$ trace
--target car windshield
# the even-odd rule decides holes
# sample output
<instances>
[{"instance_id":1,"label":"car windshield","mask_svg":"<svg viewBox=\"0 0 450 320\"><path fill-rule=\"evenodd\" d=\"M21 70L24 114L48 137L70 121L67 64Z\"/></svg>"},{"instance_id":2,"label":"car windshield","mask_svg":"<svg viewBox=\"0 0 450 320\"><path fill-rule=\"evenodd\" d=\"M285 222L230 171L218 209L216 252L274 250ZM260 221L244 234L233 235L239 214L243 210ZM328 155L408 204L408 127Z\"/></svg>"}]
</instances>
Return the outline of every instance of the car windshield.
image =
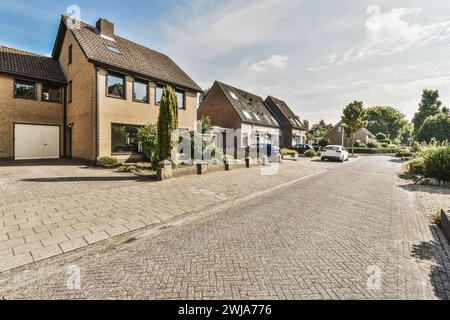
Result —
<instances>
[{"instance_id":1,"label":"car windshield","mask_svg":"<svg viewBox=\"0 0 450 320\"><path fill-rule=\"evenodd\" d=\"M326 150L335 151L340 151L341 149L341 147L337 146L328 146L327 145Z\"/></svg>"}]
</instances>

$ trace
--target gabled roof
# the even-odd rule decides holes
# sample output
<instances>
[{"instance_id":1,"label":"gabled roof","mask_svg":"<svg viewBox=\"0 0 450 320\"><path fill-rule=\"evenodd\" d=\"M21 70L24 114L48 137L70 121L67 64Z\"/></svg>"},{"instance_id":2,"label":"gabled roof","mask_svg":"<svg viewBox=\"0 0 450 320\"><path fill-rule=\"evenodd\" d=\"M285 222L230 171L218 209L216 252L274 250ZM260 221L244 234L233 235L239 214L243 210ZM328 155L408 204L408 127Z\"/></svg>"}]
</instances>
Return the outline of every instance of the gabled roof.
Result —
<instances>
[{"instance_id":1,"label":"gabled roof","mask_svg":"<svg viewBox=\"0 0 450 320\"><path fill-rule=\"evenodd\" d=\"M223 83L216 81L219 87L227 97L231 104L238 114L243 122L279 128L281 126L279 121L272 113L264 101L261 97Z\"/></svg>"},{"instance_id":2,"label":"gabled roof","mask_svg":"<svg viewBox=\"0 0 450 320\"><path fill-rule=\"evenodd\" d=\"M295 129L302 130L306 130L300 119L284 101L276 98L272 96L270 96L265 100L272 102L272 104L278 108L279 110L289 122L292 126Z\"/></svg>"},{"instance_id":3,"label":"gabled roof","mask_svg":"<svg viewBox=\"0 0 450 320\"><path fill-rule=\"evenodd\" d=\"M53 57L57 57L60 52L64 35L67 30L71 30L72 33L90 62L129 72L158 81L180 87L193 90L200 93L202 90L173 60L166 55L140 45L116 35L112 38L108 38L101 35L96 28L83 22L79 22L79 28L68 28L68 23L69 17L63 16L54 49L53 53ZM114 52L106 47L108 46L117 49L119 53Z\"/></svg>"},{"instance_id":4,"label":"gabled roof","mask_svg":"<svg viewBox=\"0 0 450 320\"><path fill-rule=\"evenodd\" d=\"M67 81L61 66L58 61L51 58L20 50L3 46L0 46L0 72L10 74L16 76L21 76L38 80L42 80L61 83L66 83Z\"/></svg>"},{"instance_id":5,"label":"gabled roof","mask_svg":"<svg viewBox=\"0 0 450 320\"><path fill-rule=\"evenodd\" d=\"M337 128L342 125L342 123L343 121L341 120L328 132L324 135L324 139L326 137ZM362 131L371 138L375 138L376 136L369 131L368 129L364 128L362 128L361 131Z\"/></svg>"}]
</instances>

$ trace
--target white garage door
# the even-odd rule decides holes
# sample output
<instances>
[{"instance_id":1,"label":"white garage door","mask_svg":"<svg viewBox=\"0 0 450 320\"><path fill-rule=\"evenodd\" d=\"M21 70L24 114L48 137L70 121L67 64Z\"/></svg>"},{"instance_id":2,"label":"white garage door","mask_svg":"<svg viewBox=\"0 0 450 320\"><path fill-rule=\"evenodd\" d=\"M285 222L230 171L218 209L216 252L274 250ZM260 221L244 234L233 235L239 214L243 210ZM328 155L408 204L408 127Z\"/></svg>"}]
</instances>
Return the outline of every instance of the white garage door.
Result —
<instances>
[{"instance_id":1,"label":"white garage door","mask_svg":"<svg viewBox=\"0 0 450 320\"><path fill-rule=\"evenodd\" d=\"M56 159L60 157L59 147L60 149L60 128L56 126L28 125L20 124L15 124L14 129L15 139L14 143L15 159L18 160L45 159Z\"/></svg>"}]
</instances>

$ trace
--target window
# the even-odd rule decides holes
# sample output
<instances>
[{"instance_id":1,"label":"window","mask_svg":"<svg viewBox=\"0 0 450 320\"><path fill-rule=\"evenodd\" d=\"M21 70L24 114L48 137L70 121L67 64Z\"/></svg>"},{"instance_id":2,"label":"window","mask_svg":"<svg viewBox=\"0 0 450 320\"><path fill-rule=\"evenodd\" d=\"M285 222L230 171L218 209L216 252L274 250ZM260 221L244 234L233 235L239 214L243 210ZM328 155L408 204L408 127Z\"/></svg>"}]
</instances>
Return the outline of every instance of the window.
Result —
<instances>
[{"instance_id":1,"label":"window","mask_svg":"<svg viewBox=\"0 0 450 320\"><path fill-rule=\"evenodd\" d=\"M112 73L108 73L107 78L107 94L108 96L120 98L125 99L125 76L123 75Z\"/></svg>"},{"instance_id":2,"label":"window","mask_svg":"<svg viewBox=\"0 0 450 320\"><path fill-rule=\"evenodd\" d=\"M148 82L137 80L135 78L133 86L133 101L140 102L148 103L149 102L148 95L148 86L149 88Z\"/></svg>"},{"instance_id":3,"label":"window","mask_svg":"<svg viewBox=\"0 0 450 320\"><path fill-rule=\"evenodd\" d=\"M59 87L51 86L47 85L43 85L42 88L42 101L53 102L61 103L61 91Z\"/></svg>"},{"instance_id":4,"label":"window","mask_svg":"<svg viewBox=\"0 0 450 320\"><path fill-rule=\"evenodd\" d=\"M178 106L179 109L185 109L185 92L180 90L175 90L177 98Z\"/></svg>"},{"instance_id":5,"label":"window","mask_svg":"<svg viewBox=\"0 0 450 320\"><path fill-rule=\"evenodd\" d=\"M244 114L247 119L252 119L251 115L246 111L243 111Z\"/></svg>"},{"instance_id":6,"label":"window","mask_svg":"<svg viewBox=\"0 0 450 320\"><path fill-rule=\"evenodd\" d=\"M129 153L142 152L142 149L138 141L137 136L138 129L142 126L125 125L119 124L112 124L111 139L112 154L123 153Z\"/></svg>"},{"instance_id":7,"label":"window","mask_svg":"<svg viewBox=\"0 0 450 320\"><path fill-rule=\"evenodd\" d=\"M256 119L259 121L261 120L259 116L255 113L253 113Z\"/></svg>"},{"instance_id":8,"label":"window","mask_svg":"<svg viewBox=\"0 0 450 320\"><path fill-rule=\"evenodd\" d=\"M155 101L156 105L160 105L160 104L162 97L162 93L165 87L165 86L158 84L157 83L156 92L156 96Z\"/></svg>"},{"instance_id":9,"label":"window","mask_svg":"<svg viewBox=\"0 0 450 320\"><path fill-rule=\"evenodd\" d=\"M106 45L105 45L108 51L118 54L121 54L120 50L117 48L112 46Z\"/></svg>"},{"instance_id":10,"label":"window","mask_svg":"<svg viewBox=\"0 0 450 320\"><path fill-rule=\"evenodd\" d=\"M34 100L36 99L35 92L35 83L26 81L18 80L16 80L14 84L14 97L16 98Z\"/></svg>"},{"instance_id":11,"label":"window","mask_svg":"<svg viewBox=\"0 0 450 320\"><path fill-rule=\"evenodd\" d=\"M238 100L238 98L235 94L235 93L231 91L229 92L233 99Z\"/></svg>"},{"instance_id":12,"label":"window","mask_svg":"<svg viewBox=\"0 0 450 320\"><path fill-rule=\"evenodd\" d=\"M264 114L264 117L268 123L272 123L271 122L268 116Z\"/></svg>"},{"instance_id":13,"label":"window","mask_svg":"<svg viewBox=\"0 0 450 320\"><path fill-rule=\"evenodd\" d=\"M68 90L68 103L72 103L73 95L73 91L72 87L73 87L72 81L69 81Z\"/></svg>"},{"instance_id":14,"label":"window","mask_svg":"<svg viewBox=\"0 0 450 320\"><path fill-rule=\"evenodd\" d=\"M73 46L71 45L69 45L68 50L68 64L71 65L73 61Z\"/></svg>"}]
</instances>

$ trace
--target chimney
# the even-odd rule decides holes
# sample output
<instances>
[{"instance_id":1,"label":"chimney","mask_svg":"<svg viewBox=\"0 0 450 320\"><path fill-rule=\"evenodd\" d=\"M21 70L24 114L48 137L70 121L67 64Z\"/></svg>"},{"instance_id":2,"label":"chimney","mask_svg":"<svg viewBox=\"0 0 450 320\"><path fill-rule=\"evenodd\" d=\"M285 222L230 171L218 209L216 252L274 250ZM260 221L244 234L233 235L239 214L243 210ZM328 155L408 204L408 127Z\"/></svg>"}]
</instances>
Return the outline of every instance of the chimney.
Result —
<instances>
[{"instance_id":1,"label":"chimney","mask_svg":"<svg viewBox=\"0 0 450 320\"><path fill-rule=\"evenodd\" d=\"M108 37L113 38L114 36L114 23L111 22L103 18L102 18L97 21L96 26L97 30L102 34Z\"/></svg>"}]
</instances>

